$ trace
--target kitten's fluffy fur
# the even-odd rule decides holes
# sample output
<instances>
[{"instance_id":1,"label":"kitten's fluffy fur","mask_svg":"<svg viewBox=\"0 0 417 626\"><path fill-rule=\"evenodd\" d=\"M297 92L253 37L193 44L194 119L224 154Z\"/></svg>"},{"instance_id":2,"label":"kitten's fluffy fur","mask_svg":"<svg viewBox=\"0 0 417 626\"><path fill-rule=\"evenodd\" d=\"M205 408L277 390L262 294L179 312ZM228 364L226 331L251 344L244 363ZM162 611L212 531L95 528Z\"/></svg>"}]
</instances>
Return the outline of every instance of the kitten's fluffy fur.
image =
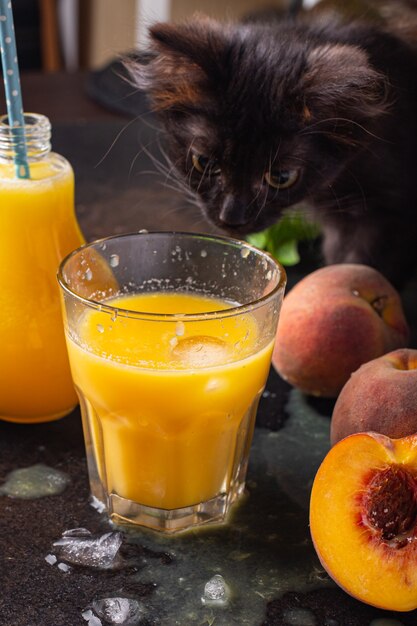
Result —
<instances>
[{"instance_id":1,"label":"kitten's fluffy fur","mask_svg":"<svg viewBox=\"0 0 417 626\"><path fill-rule=\"evenodd\" d=\"M382 28L358 22L343 24L321 18L310 20L228 25L201 18L180 25L158 24L151 29L151 48L145 62L134 64L130 69L139 86L145 89L167 132L167 149L173 164L198 197L205 214L213 223L237 236L262 229L278 220L284 209L301 202L307 203L322 226L325 262L363 262L376 267L397 285L417 266L417 53L411 40Z\"/></svg>"}]
</instances>

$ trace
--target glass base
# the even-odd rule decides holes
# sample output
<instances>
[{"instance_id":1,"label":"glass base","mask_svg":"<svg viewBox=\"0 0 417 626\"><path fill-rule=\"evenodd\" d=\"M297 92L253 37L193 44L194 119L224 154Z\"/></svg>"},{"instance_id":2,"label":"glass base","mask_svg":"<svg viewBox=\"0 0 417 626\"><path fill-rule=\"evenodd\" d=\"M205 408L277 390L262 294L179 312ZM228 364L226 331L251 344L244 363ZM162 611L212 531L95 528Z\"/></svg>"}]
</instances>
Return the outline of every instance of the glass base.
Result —
<instances>
[{"instance_id":1,"label":"glass base","mask_svg":"<svg viewBox=\"0 0 417 626\"><path fill-rule=\"evenodd\" d=\"M170 510L161 509L144 506L111 493L108 504L108 513L111 520L117 524L139 525L157 531L168 533L174 533L186 530L199 525L224 522L229 510L229 504L227 495L223 494L208 501L192 506Z\"/></svg>"},{"instance_id":2,"label":"glass base","mask_svg":"<svg viewBox=\"0 0 417 626\"><path fill-rule=\"evenodd\" d=\"M188 530L197 526L212 524L221 524L225 522L232 505L245 493L245 482L236 484L229 494L221 494L207 501L185 507L170 510L146 506L112 493L107 496L104 486L97 479L90 482L92 500L92 506L101 512L105 512L112 521L118 525L141 526L152 530L170 534Z\"/></svg>"},{"instance_id":3,"label":"glass base","mask_svg":"<svg viewBox=\"0 0 417 626\"><path fill-rule=\"evenodd\" d=\"M121 497L111 493L107 499L103 487L92 490L93 506L108 515L112 522L118 525L140 526L167 534L171 534L188 530L197 526L213 524L221 524L225 522L231 507L238 497L244 493L244 485L235 490L233 499L226 494L222 494L208 501L186 507L170 510L149 507Z\"/></svg>"}]
</instances>

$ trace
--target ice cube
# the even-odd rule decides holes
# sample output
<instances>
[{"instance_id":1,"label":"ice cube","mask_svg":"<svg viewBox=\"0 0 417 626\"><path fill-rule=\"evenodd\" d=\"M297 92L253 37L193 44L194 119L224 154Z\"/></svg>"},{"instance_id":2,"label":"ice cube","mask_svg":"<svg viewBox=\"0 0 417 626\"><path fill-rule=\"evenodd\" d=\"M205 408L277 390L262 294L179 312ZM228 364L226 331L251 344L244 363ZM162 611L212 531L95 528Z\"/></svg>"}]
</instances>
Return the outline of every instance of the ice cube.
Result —
<instances>
[{"instance_id":1,"label":"ice cube","mask_svg":"<svg viewBox=\"0 0 417 626\"><path fill-rule=\"evenodd\" d=\"M80 528L76 528L70 529L67 530L62 533L62 537L70 537L74 536L78 537L87 536L91 536L91 532L88 529L81 527Z\"/></svg>"},{"instance_id":2,"label":"ice cube","mask_svg":"<svg viewBox=\"0 0 417 626\"><path fill-rule=\"evenodd\" d=\"M230 348L222 339L216 337L200 335L183 338L178 341L177 345L173 347L172 352L173 356L183 364L189 367L208 367L225 363L228 359Z\"/></svg>"},{"instance_id":3,"label":"ice cube","mask_svg":"<svg viewBox=\"0 0 417 626\"><path fill-rule=\"evenodd\" d=\"M138 602L137 600L120 597L110 597L96 600L92 603L92 607L95 613L107 623L113 625L134 626L139 623L146 611L142 603Z\"/></svg>"},{"instance_id":4,"label":"ice cube","mask_svg":"<svg viewBox=\"0 0 417 626\"><path fill-rule=\"evenodd\" d=\"M81 615L85 621L89 621L93 616L94 615L91 609L87 609L83 611Z\"/></svg>"},{"instance_id":5,"label":"ice cube","mask_svg":"<svg viewBox=\"0 0 417 626\"><path fill-rule=\"evenodd\" d=\"M226 606L230 598L230 590L223 576L217 574L210 579L205 585L204 589L204 593L201 599L202 604L209 606Z\"/></svg>"},{"instance_id":6,"label":"ice cube","mask_svg":"<svg viewBox=\"0 0 417 626\"><path fill-rule=\"evenodd\" d=\"M57 567L62 571L66 573L68 573L70 570L71 569L70 566L65 563L58 563L58 565Z\"/></svg>"},{"instance_id":7,"label":"ice cube","mask_svg":"<svg viewBox=\"0 0 417 626\"><path fill-rule=\"evenodd\" d=\"M95 497L96 496L91 496L90 501L90 505L99 513L103 513L106 509L106 505Z\"/></svg>"},{"instance_id":8,"label":"ice cube","mask_svg":"<svg viewBox=\"0 0 417 626\"><path fill-rule=\"evenodd\" d=\"M53 565L57 562L57 559L55 555L49 554L45 557L45 560L48 564Z\"/></svg>"},{"instance_id":9,"label":"ice cube","mask_svg":"<svg viewBox=\"0 0 417 626\"><path fill-rule=\"evenodd\" d=\"M97 617L93 615L89 620L88 622L88 626L102 626L102 621Z\"/></svg>"},{"instance_id":10,"label":"ice cube","mask_svg":"<svg viewBox=\"0 0 417 626\"><path fill-rule=\"evenodd\" d=\"M114 531L100 536L89 535L89 536L82 535L78 536L71 535L64 536L53 543L54 548L60 559L70 563L94 568L107 569L117 566L119 561L118 556L118 552L122 543L122 533Z\"/></svg>"}]
</instances>

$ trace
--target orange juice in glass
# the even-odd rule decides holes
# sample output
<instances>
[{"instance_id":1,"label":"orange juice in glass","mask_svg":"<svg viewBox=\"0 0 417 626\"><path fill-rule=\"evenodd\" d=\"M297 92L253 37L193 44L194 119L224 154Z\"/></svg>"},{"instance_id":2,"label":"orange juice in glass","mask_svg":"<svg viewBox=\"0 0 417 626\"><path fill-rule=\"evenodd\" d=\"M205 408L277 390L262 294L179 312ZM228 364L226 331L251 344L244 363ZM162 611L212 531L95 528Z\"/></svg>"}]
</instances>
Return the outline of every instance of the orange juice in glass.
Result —
<instances>
[{"instance_id":1,"label":"orange juice in glass","mask_svg":"<svg viewBox=\"0 0 417 626\"><path fill-rule=\"evenodd\" d=\"M17 179L13 157L13 141L6 115L0 118L0 339L1 350L0 371L0 418L16 422L40 422L58 418L72 410L78 402L71 378L63 330L59 291L56 281L57 267L64 256L84 242L74 212L74 178L71 166L63 157L51 152L51 127L48 119L41 115L27 114L25 118L30 179Z\"/></svg>"},{"instance_id":2,"label":"orange juice in glass","mask_svg":"<svg viewBox=\"0 0 417 626\"><path fill-rule=\"evenodd\" d=\"M224 520L231 505L243 490L257 406L269 369L279 311L285 285L285 272L270 256L242 242L203 235L172 233L140 233L111 238L79 248L62 263L59 278L63 294L65 327L72 374L81 404L92 494L104 503L112 519L146 526L160 531L173 532L207 522Z\"/></svg>"}]
</instances>

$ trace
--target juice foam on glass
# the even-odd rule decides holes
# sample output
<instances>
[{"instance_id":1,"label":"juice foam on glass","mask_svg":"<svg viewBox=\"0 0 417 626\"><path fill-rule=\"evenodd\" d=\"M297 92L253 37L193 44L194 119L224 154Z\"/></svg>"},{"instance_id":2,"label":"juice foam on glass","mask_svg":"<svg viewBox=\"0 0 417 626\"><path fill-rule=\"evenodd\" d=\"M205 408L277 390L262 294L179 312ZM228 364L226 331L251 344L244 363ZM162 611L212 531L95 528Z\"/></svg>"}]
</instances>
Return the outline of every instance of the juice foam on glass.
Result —
<instances>
[{"instance_id":1,"label":"juice foam on glass","mask_svg":"<svg viewBox=\"0 0 417 626\"><path fill-rule=\"evenodd\" d=\"M77 403L77 397L72 383L65 343L56 274L59 263L66 254L82 243L83 239L74 212L74 178L72 168L66 159L50 151L50 123L44 116L26 115L30 179L16 178L11 139L5 118L0 118L0 339L1 350L0 371L0 419L18 422L40 422L58 418L72 410Z\"/></svg>"}]
</instances>

